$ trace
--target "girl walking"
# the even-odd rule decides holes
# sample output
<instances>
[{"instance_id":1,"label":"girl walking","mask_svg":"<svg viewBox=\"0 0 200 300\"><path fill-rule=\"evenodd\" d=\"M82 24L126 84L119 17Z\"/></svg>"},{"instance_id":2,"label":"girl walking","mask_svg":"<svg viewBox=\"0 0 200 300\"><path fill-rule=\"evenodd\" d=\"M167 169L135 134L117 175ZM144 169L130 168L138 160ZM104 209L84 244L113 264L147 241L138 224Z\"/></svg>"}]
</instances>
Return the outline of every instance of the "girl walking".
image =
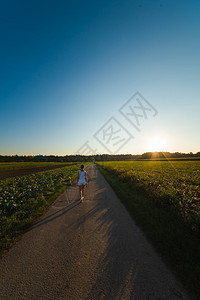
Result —
<instances>
[{"instance_id":1,"label":"girl walking","mask_svg":"<svg viewBox=\"0 0 200 300\"><path fill-rule=\"evenodd\" d=\"M84 169L84 165L81 165L81 170L79 170L77 179L77 183L79 186L80 197L80 201L81 203L84 199L85 191L85 186L87 186L87 173Z\"/></svg>"}]
</instances>

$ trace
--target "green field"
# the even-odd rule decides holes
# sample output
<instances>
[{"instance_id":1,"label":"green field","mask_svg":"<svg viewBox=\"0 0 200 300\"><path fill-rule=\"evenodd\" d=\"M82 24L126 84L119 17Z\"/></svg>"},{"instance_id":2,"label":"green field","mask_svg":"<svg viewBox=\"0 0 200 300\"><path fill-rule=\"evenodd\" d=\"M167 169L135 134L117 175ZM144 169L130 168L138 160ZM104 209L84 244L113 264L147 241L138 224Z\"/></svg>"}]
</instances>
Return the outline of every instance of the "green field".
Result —
<instances>
[{"instance_id":1,"label":"green field","mask_svg":"<svg viewBox=\"0 0 200 300\"><path fill-rule=\"evenodd\" d=\"M27 228L42 214L43 214L48 206L52 204L59 195L67 188L67 184L66 180L70 177L72 183L76 178L80 165L75 164L69 166L47 171L37 173L21 177L9 178L0 181L0 253L9 247L12 242ZM85 163L86 168L90 163Z\"/></svg>"},{"instance_id":2,"label":"green field","mask_svg":"<svg viewBox=\"0 0 200 300\"><path fill-rule=\"evenodd\" d=\"M121 200L127 208L134 219L143 230L154 245L183 281L186 286L196 295L200 296L200 288L199 284L200 272L200 244L199 240L200 232L200 161L132 161L130 162L101 162L96 164L108 181L115 190Z\"/></svg>"},{"instance_id":3,"label":"green field","mask_svg":"<svg viewBox=\"0 0 200 300\"><path fill-rule=\"evenodd\" d=\"M198 230L200 227L200 161L185 161L177 162L179 161L167 162L153 161L142 162L136 161L134 162L108 162L100 163L100 165L118 176L120 180L127 183L132 187L145 193L160 205L170 207L176 213L184 219L186 223L190 224L191 228Z\"/></svg>"}]
</instances>

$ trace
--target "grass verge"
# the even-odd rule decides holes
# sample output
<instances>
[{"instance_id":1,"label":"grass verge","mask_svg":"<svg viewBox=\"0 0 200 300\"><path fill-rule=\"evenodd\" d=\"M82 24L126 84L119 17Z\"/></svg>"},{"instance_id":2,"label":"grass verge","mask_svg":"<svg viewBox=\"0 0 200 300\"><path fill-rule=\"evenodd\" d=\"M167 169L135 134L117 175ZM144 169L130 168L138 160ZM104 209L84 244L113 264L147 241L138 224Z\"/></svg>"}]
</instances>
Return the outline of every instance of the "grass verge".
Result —
<instances>
[{"instance_id":1,"label":"grass verge","mask_svg":"<svg viewBox=\"0 0 200 300\"><path fill-rule=\"evenodd\" d=\"M160 205L160 206L146 195L139 191L132 188L129 184L120 181L118 177L99 165L97 164L99 170L112 187L135 221L143 230L148 238L160 253L167 264L169 264L176 274L181 280L183 284L193 296L200 297L200 287L199 283L200 275L200 247L198 235L193 231L169 209Z\"/></svg>"}]
</instances>

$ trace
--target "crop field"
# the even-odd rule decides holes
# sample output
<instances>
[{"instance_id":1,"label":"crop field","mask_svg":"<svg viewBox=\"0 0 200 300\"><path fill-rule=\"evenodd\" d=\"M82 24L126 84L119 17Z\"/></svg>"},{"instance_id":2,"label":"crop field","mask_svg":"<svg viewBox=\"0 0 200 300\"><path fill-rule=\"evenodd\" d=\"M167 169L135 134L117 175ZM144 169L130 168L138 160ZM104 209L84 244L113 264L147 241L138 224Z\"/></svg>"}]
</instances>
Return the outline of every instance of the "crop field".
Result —
<instances>
[{"instance_id":1,"label":"crop field","mask_svg":"<svg viewBox=\"0 0 200 300\"><path fill-rule=\"evenodd\" d=\"M117 175L120 180L129 184L132 188L140 190L146 193L151 198L159 204L166 207L167 206L171 208L176 213L183 218L186 223L190 224L192 229L197 230L200 228L200 161L175 161L171 162L163 161L164 162L156 161L146 161L148 162L140 161L136 161L134 162L105 162L99 163L101 166L116 175Z\"/></svg>"},{"instance_id":2,"label":"crop field","mask_svg":"<svg viewBox=\"0 0 200 300\"><path fill-rule=\"evenodd\" d=\"M33 174L27 176L12 178L8 178L0 181L0 252L4 249L8 247L10 243L14 240L16 236L22 232L26 228L31 225L35 218L42 214L45 210L56 198L60 194L66 189L67 181L70 177L73 182L77 176L80 165L74 164L69 166ZM90 163L85 163L86 168Z\"/></svg>"},{"instance_id":3,"label":"crop field","mask_svg":"<svg viewBox=\"0 0 200 300\"><path fill-rule=\"evenodd\" d=\"M130 161L124 162L98 162L97 165L100 170L117 194L137 223L143 230L155 247L162 255L165 260L182 280L185 286L195 295L200 296L200 287L199 283L200 273L200 245L199 241L200 227L200 161Z\"/></svg>"},{"instance_id":4,"label":"crop field","mask_svg":"<svg viewBox=\"0 0 200 300\"><path fill-rule=\"evenodd\" d=\"M6 179L7 178L19 176L19 177L31 174L48 170L55 169L66 166L72 165L75 163L67 162L63 163L51 162L14 162L16 163L10 162L12 163L0 163L0 180Z\"/></svg>"}]
</instances>

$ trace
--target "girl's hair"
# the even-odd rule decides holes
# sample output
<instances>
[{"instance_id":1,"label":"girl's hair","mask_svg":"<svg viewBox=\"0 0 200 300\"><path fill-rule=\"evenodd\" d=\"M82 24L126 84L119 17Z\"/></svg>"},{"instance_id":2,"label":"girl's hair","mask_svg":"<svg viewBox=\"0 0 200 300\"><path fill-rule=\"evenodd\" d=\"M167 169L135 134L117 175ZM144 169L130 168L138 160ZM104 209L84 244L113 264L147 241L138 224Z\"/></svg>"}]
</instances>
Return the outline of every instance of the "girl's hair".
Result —
<instances>
[{"instance_id":1,"label":"girl's hair","mask_svg":"<svg viewBox=\"0 0 200 300\"><path fill-rule=\"evenodd\" d=\"M84 169L84 165L82 163L81 168L82 169Z\"/></svg>"}]
</instances>

